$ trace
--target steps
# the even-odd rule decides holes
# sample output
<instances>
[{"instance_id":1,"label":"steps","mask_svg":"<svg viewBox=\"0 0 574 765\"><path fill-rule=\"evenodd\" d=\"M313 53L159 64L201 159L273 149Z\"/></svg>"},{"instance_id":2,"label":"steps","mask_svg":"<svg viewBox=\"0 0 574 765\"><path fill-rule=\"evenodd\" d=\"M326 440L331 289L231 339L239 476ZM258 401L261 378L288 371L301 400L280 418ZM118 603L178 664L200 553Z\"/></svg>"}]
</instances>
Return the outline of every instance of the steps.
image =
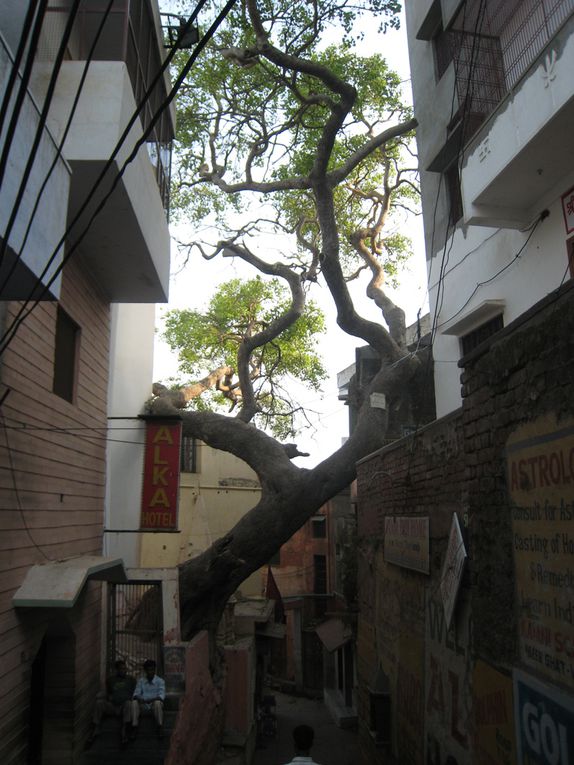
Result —
<instances>
[{"instance_id":1,"label":"steps","mask_svg":"<svg viewBox=\"0 0 574 765\"><path fill-rule=\"evenodd\" d=\"M168 751L171 732L175 724L177 712L169 709L164 709L164 734L162 739L158 738L154 719L152 715L144 714L140 719L136 739L122 746L121 741L121 722L119 718L107 717L103 719L100 735L96 738L90 748L83 753L80 765L163 765L165 757Z\"/></svg>"}]
</instances>

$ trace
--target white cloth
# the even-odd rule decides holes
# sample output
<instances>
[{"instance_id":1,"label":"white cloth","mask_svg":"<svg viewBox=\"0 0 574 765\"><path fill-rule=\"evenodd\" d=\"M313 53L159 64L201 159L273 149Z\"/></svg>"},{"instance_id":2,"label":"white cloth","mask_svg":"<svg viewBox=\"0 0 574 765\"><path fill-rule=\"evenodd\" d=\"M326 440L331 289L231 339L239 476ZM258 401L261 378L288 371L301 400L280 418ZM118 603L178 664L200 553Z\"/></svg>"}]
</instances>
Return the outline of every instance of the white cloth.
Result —
<instances>
[{"instance_id":1,"label":"white cloth","mask_svg":"<svg viewBox=\"0 0 574 765\"><path fill-rule=\"evenodd\" d=\"M289 762L284 765L295 765L299 764L312 765L320 765L314 761L310 756L296 756Z\"/></svg>"},{"instance_id":2,"label":"white cloth","mask_svg":"<svg viewBox=\"0 0 574 765\"><path fill-rule=\"evenodd\" d=\"M145 676L140 677L137 682L133 695L133 699L138 698L147 703L159 699L162 701L165 699L165 683L163 679L156 675L155 674L151 681Z\"/></svg>"}]
</instances>

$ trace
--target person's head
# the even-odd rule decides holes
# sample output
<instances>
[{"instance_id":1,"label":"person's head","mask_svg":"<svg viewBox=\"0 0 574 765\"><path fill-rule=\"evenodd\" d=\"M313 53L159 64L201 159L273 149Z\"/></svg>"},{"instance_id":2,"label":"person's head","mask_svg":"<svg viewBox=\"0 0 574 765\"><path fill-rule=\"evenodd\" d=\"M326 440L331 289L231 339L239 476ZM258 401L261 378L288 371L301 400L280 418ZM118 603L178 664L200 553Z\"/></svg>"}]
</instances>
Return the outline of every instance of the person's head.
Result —
<instances>
[{"instance_id":1,"label":"person's head","mask_svg":"<svg viewBox=\"0 0 574 765\"><path fill-rule=\"evenodd\" d=\"M149 659L144 662L143 666L145 674L149 680L153 679L156 671L156 663L153 659Z\"/></svg>"},{"instance_id":2,"label":"person's head","mask_svg":"<svg viewBox=\"0 0 574 765\"><path fill-rule=\"evenodd\" d=\"M121 677L125 676L127 671L126 664L124 660L119 659L115 661L115 666L116 674Z\"/></svg>"},{"instance_id":3,"label":"person's head","mask_svg":"<svg viewBox=\"0 0 574 765\"><path fill-rule=\"evenodd\" d=\"M314 731L312 727L307 725L299 725L293 729L292 734L294 744L297 755L308 755L314 740Z\"/></svg>"}]
</instances>

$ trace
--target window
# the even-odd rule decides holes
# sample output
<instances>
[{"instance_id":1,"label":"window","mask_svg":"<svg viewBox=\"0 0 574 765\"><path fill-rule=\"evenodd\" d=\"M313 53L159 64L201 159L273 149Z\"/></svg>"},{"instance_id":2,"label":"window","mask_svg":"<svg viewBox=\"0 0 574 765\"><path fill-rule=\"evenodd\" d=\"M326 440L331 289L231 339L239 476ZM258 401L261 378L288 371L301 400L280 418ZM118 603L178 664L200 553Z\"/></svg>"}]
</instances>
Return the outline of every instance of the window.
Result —
<instances>
[{"instance_id":1,"label":"window","mask_svg":"<svg viewBox=\"0 0 574 765\"><path fill-rule=\"evenodd\" d=\"M444 174L449 211L449 223L453 226L462 216L463 212L462 197L461 192L459 171L457 161L454 161Z\"/></svg>"},{"instance_id":2,"label":"window","mask_svg":"<svg viewBox=\"0 0 574 765\"><path fill-rule=\"evenodd\" d=\"M503 328L503 315L499 314L494 317L460 338L463 356L469 353L480 344Z\"/></svg>"},{"instance_id":3,"label":"window","mask_svg":"<svg viewBox=\"0 0 574 765\"><path fill-rule=\"evenodd\" d=\"M322 555L314 555L314 594L327 594L327 579L326 556Z\"/></svg>"},{"instance_id":4,"label":"window","mask_svg":"<svg viewBox=\"0 0 574 765\"><path fill-rule=\"evenodd\" d=\"M181 443L180 462L180 468L181 472L193 473L197 472L196 438L190 436L182 435Z\"/></svg>"},{"instance_id":5,"label":"window","mask_svg":"<svg viewBox=\"0 0 574 765\"><path fill-rule=\"evenodd\" d=\"M79 346L80 328L59 305L57 309L55 344L53 393L70 402L74 401L77 367L77 361Z\"/></svg>"},{"instance_id":6,"label":"window","mask_svg":"<svg viewBox=\"0 0 574 765\"><path fill-rule=\"evenodd\" d=\"M311 526L312 534L313 538L326 538L326 520L325 516L317 516L311 519Z\"/></svg>"}]
</instances>

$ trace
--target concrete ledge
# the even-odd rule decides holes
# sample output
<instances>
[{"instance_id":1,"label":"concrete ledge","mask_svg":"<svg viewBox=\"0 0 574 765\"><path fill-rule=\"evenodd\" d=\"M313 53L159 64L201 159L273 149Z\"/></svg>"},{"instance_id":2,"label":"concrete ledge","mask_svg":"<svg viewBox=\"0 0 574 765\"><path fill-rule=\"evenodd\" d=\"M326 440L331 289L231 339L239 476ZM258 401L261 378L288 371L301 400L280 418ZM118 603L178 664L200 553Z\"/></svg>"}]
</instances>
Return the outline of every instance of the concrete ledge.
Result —
<instances>
[{"instance_id":1,"label":"concrete ledge","mask_svg":"<svg viewBox=\"0 0 574 765\"><path fill-rule=\"evenodd\" d=\"M342 697L339 691L334 689L324 689L324 698L325 704L330 714L337 726L344 729L357 727L358 718L356 710L345 705Z\"/></svg>"}]
</instances>

